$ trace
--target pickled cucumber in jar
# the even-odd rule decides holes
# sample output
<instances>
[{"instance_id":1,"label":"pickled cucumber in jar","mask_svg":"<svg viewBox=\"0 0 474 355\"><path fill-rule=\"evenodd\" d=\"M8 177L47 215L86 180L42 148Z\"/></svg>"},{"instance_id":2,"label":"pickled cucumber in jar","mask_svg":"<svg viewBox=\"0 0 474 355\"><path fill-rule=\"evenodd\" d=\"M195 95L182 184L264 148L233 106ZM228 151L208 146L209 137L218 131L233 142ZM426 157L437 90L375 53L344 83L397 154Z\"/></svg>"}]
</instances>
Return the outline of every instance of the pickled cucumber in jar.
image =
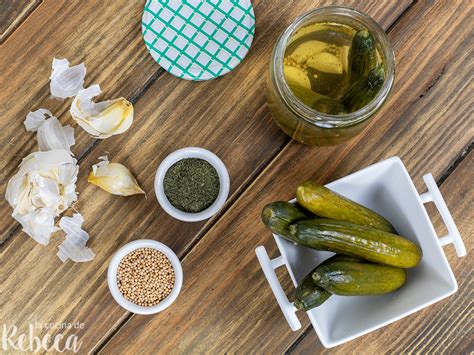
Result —
<instances>
[{"instance_id":1,"label":"pickled cucumber in jar","mask_svg":"<svg viewBox=\"0 0 474 355\"><path fill-rule=\"evenodd\" d=\"M345 24L333 23L313 23L298 29L290 39L286 48L283 63L283 70L286 81L291 91L299 100L312 109L326 114L337 115L345 114L359 110L373 99L381 88L385 78L385 66L373 35L367 29L357 30Z\"/></svg>"}]
</instances>

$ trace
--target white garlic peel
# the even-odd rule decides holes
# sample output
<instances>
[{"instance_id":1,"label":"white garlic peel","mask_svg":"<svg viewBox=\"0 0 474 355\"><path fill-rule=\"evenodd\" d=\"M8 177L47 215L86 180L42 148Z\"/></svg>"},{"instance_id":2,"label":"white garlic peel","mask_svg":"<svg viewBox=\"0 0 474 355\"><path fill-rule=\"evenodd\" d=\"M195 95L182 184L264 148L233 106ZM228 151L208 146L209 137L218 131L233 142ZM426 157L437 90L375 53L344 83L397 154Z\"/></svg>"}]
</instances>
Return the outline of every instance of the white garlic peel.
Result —
<instances>
[{"instance_id":1,"label":"white garlic peel","mask_svg":"<svg viewBox=\"0 0 474 355\"><path fill-rule=\"evenodd\" d=\"M66 149L71 155L71 146L75 144L74 133L74 128L68 125L63 127L59 121L49 110L44 109L40 109L29 113L24 122L26 129L33 132L37 131L37 139L39 148L41 151L45 151L55 149Z\"/></svg>"},{"instance_id":2,"label":"white garlic peel","mask_svg":"<svg viewBox=\"0 0 474 355\"><path fill-rule=\"evenodd\" d=\"M54 223L54 218L71 206L73 202L77 200L76 185L78 170L77 162L66 149L55 149L47 151L32 153L25 157L20 165L19 170L8 182L5 197L13 209L12 215L22 226L24 231L40 244L47 245L52 233L58 230Z\"/></svg>"},{"instance_id":3,"label":"white garlic peel","mask_svg":"<svg viewBox=\"0 0 474 355\"><path fill-rule=\"evenodd\" d=\"M82 223L85 221L81 214L76 213L71 217L62 217L59 222L59 226L66 233L65 240L58 246L59 250L57 254L63 263L69 259L75 262L85 262L93 260L95 255L91 249L86 246L89 236L87 232L82 229Z\"/></svg>"},{"instance_id":4,"label":"white garlic peel","mask_svg":"<svg viewBox=\"0 0 474 355\"><path fill-rule=\"evenodd\" d=\"M97 164L93 165L92 170L88 177L88 182L98 186L112 194L123 196L127 196L137 194L145 194L132 174L124 165L117 163L109 163L107 156L98 158L103 160Z\"/></svg>"},{"instance_id":5,"label":"white garlic peel","mask_svg":"<svg viewBox=\"0 0 474 355\"><path fill-rule=\"evenodd\" d=\"M79 90L83 89L84 80L86 73L86 67L83 63L70 67L70 62L66 59L59 59L53 58L52 69L52 73L50 79L50 90L53 97L63 99L75 96Z\"/></svg>"},{"instance_id":6,"label":"white garlic peel","mask_svg":"<svg viewBox=\"0 0 474 355\"><path fill-rule=\"evenodd\" d=\"M70 111L73 118L81 127L94 137L100 139L104 139L124 132L129 129L133 121L133 105L124 98L104 101L96 103L92 101L92 98L100 94L101 90L99 85L92 85L86 89L80 90L72 103Z\"/></svg>"},{"instance_id":7,"label":"white garlic peel","mask_svg":"<svg viewBox=\"0 0 474 355\"><path fill-rule=\"evenodd\" d=\"M45 122L46 118L53 117L53 115L49 110L40 108L41 109L39 109L35 111L31 111L28 113L24 122L25 127L27 131L36 132L39 128Z\"/></svg>"}]
</instances>

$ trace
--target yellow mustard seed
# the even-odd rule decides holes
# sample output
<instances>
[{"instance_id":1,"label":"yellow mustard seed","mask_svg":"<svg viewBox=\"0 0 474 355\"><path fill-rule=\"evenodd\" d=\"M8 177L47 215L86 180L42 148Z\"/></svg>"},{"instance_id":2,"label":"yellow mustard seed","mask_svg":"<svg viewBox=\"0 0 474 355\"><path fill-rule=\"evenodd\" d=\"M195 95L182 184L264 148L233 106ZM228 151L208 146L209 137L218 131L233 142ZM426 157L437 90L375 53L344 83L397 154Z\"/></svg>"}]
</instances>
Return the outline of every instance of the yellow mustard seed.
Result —
<instances>
[{"instance_id":1,"label":"yellow mustard seed","mask_svg":"<svg viewBox=\"0 0 474 355\"><path fill-rule=\"evenodd\" d=\"M175 282L175 276L173 268L168 258L160 251L150 248L140 248L126 255L120 262L117 273L117 284L120 291L126 299L135 304L142 306L153 306L159 303L170 294Z\"/></svg>"}]
</instances>

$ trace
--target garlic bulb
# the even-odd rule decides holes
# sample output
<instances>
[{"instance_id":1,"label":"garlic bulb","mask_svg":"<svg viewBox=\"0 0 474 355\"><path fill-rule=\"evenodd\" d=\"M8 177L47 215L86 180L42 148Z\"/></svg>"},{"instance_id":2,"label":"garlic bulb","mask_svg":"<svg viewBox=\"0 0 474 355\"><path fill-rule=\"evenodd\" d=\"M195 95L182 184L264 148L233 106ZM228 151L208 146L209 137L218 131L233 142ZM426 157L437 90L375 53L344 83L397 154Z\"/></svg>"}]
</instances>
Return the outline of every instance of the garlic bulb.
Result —
<instances>
[{"instance_id":1,"label":"garlic bulb","mask_svg":"<svg viewBox=\"0 0 474 355\"><path fill-rule=\"evenodd\" d=\"M124 165L117 163L109 163L108 158L106 156L98 158L102 161L97 164L93 165L92 170L88 177L88 182L89 182L100 187L111 194L126 196L137 194L145 194L132 174Z\"/></svg>"},{"instance_id":2,"label":"garlic bulb","mask_svg":"<svg viewBox=\"0 0 474 355\"><path fill-rule=\"evenodd\" d=\"M63 149L67 150L71 153L71 146L75 144L74 133L74 128L68 125L63 127L56 117L48 110L44 109L40 109L29 113L23 123L28 131L37 132L37 139L39 148L41 151L45 151L53 149ZM48 119L44 119L47 115Z\"/></svg>"},{"instance_id":3,"label":"garlic bulb","mask_svg":"<svg viewBox=\"0 0 474 355\"><path fill-rule=\"evenodd\" d=\"M70 206L78 198L75 190L78 170L77 162L66 149L54 149L48 151L32 153L25 157L20 165L19 170L8 182L5 197L13 209L12 215L22 226L24 231L40 244L46 245L52 233L58 230L54 225L54 218Z\"/></svg>"},{"instance_id":4,"label":"garlic bulb","mask_svg":"<svg viewBox=\"0 0 474 355\"><path fill-rule=\"evenodd\" d=\"M63 99L76 95L79 90L83 89L84 80L86 73L86 66L82 63L78 65L70 67L70 62L66 59L59 59L53 58L51 79L50 86L50 90L53 97Z\"/></svg>"},{"instance_id":5,"label":"garlic bulb","mask_svg":"<svg viewBox=\"0 0 474 355\"><path fill-rule=\"evenodd\" d=\"M85 246L89 238L88 233L81 228L84 219L81 214L76 213L71 217L61 217L59 224L60 228L64 231L66 235L63 243L59 245L58 257L64 262L69 259L75 262L82 262L91 261L95 256L91 249Z\"/></svg>"},{"instance_id":6,"label":"garlic bulb","mask_svg":"<svg viewBox=\"0 0 474 355\"><path fill-rule=\"evenodd\" d=\"M107 138L111 136L125 132L131 125L133 121L133 105L124 98L109 100L97 103L93 102L92 98L100 94L101 90L99 85L94 85L86 89L80 90L72 103L70 111L73 118L82 128L96 138L103 139Z\"/></svg>"}]
</instances>

